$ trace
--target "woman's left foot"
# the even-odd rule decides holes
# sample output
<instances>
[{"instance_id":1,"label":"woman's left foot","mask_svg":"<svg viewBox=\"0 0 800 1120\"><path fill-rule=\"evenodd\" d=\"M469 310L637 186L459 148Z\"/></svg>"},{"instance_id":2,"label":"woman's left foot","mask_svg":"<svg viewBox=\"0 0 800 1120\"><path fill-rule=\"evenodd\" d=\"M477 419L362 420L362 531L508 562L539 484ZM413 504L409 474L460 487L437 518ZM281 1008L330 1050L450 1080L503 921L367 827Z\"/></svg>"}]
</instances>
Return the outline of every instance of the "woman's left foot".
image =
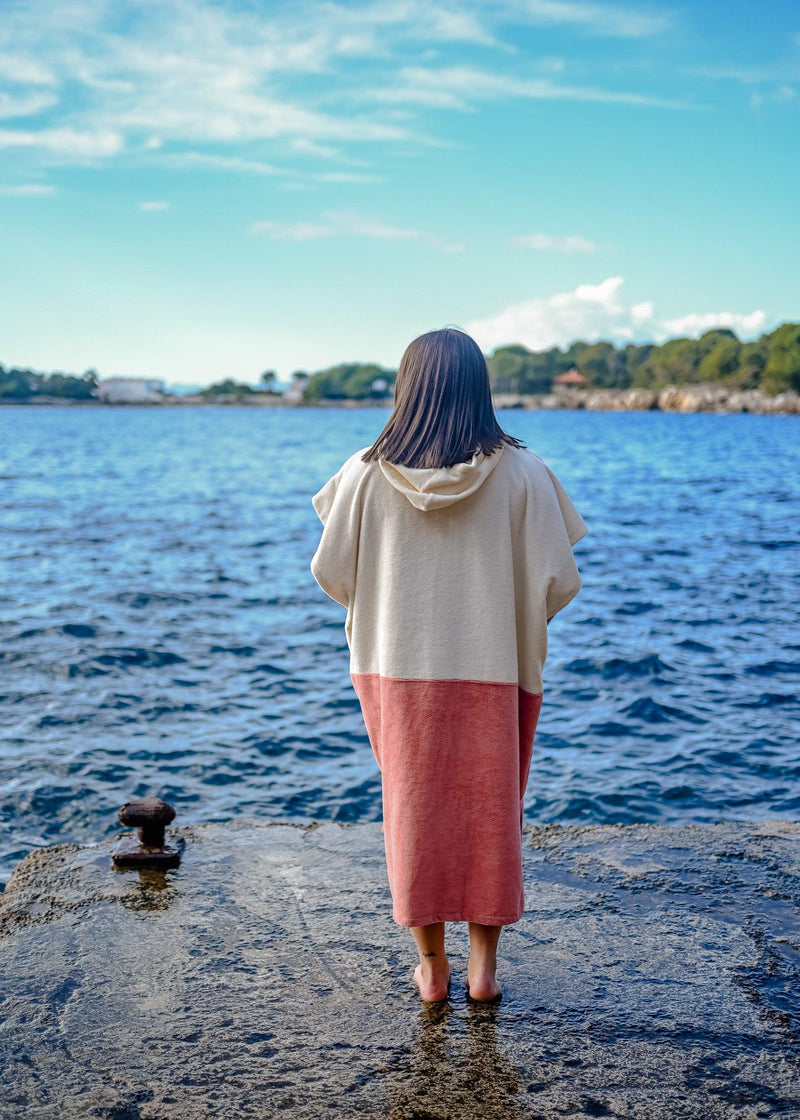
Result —
<instances>
[{"instance_id":1,"label":"woman's left foot","mask_svg":"<svg viewBox=\"0 0 800 1120\"><path fill-rule=\"evenodd\" d=\"M422 999L429 1002L439 1002L447 999L450 989L450 975L449 968L445 978L431 976L424 980L422 974L422 966L420 962L414 972L414 981L420 993Z\"/></svg>"}]
</instances>

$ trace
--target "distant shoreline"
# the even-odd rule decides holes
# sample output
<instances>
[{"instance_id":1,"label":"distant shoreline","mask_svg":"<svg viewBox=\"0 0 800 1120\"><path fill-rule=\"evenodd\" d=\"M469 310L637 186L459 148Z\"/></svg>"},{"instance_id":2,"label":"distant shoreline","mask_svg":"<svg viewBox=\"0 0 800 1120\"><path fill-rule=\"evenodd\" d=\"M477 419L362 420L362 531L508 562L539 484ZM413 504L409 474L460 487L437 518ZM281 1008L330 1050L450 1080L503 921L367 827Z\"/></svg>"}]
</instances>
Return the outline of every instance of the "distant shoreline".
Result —
<instances>
[{"instance_id":1,"label":"distant shoreline","mask_svg":"<svg viewBox=\"0 0 800 1120\"><path fill-rule=\"evenodd\" d=\"M493 402L496 409L616 411L655 411L689 413L700 412L800 415L800 394L789 391L770 398L757 390L737 390L711 383L699 383L665 387L659 390L637 388L621 389L561 389L545 395L494 394ZM394 398L348 399L322 399L314 401L288 401L277 395L255 393L245 396L227 395L208 400L195 395L171 395L157 401L119 402L38 396L20 400L0 399L0 406L19 407L59 406L88 408L173 407L208 407L329 408L392 408Z\"/></svg>"}]
</instances>

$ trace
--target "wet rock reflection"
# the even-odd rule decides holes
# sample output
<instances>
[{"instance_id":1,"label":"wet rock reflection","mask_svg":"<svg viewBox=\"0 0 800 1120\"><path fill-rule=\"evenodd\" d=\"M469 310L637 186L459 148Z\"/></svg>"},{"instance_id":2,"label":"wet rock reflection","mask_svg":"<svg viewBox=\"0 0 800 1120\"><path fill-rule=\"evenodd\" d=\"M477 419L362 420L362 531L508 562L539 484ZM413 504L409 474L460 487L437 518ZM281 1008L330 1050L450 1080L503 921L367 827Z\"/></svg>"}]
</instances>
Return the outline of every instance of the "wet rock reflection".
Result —
<instances>
[{"instance_id":1,"label":"wet rock reflection","mask_svg":"<svg viewBox=\"0 0 800 1120\"><path fill-rule=\"evenodd\" d=\"M430 1005L420 1012L415 1039L408 1051L402 1053L381 1073L387 1095L389 1120L407 1120L411 1117L428 1120L455 1120L479 1116L484 1120L516 1120L525 1116L517 1100L524 1082L522 1070L506 1058L498 1045L498 1016L502 1014L496 1007L479 1008L468 1004L466 1012L458 1013L449 1002L442 1005Z\"/></svg>"},{"instance_id":2,"label":"wet rock reflection","mask_svg":"<svg viewBox=\"0 0 800 1120\"><path fill-rule=\"evenodd\" d=\"M163 871L154 868L126 872L127 883L125 891L121 896L121 901L127 910L142 912L166 910L174 901L178 894L177 884Z\"/></svg>"}]
</instances>

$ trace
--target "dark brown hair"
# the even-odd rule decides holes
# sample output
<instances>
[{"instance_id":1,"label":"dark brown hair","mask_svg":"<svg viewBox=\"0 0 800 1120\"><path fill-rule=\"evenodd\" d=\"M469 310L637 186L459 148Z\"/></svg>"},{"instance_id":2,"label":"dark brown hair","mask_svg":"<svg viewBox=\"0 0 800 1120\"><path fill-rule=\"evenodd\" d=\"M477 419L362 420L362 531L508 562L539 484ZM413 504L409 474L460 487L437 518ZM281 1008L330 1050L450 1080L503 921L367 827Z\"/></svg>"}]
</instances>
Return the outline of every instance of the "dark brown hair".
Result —
<instances>
[{"instance_id":1,"label":"dark brown hair","mask_svg":"<svg viewBox=\"0 0 800 1120\"><path fill-rule=\"evenodd\" d=\"M421 335L411 342L403 354L396 379L394 409L376 442L360 458L365 462L382 458L392 463L413 467L446 467L469 460L477 451L489 455L505 443L518 447L526 445L503 431L495 415L486 360L477 343L466 333L458 329L446 328Z\"/></svg>"}]
</instances>

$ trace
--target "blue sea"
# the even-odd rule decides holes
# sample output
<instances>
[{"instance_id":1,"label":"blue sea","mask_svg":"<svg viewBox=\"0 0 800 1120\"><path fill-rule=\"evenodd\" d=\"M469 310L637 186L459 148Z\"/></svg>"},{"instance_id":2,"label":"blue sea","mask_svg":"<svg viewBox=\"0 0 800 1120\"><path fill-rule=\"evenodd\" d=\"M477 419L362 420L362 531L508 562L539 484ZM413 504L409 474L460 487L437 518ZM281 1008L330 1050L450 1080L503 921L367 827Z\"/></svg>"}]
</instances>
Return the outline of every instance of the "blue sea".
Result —
<instances>
[{"instance_id":1,"label":"blue sea","mask_svg":"<svg viewBox=\"0 0 800 1120\"><path fill-rule=\"evenodd\" d=\"M285 821L381 819L380 779L350 680L343 610L319 590L308 568L322 529L309 499L352 452L374 441L389 415L388 409L128 408L4 407L0 420L0 883L23 855L42 844L93 841L118 832L117 807L130 798L156 794L176 805L176 825L246 816ZM591 530L575 549L585 588L551 625L543 707L527 791L525 817L536 823L702 822L800 817L800 570L800 424L795 417L701 414L536 412L500 411L500 423L545 459L562 480Z\"/></svg>"}]
</instances>

